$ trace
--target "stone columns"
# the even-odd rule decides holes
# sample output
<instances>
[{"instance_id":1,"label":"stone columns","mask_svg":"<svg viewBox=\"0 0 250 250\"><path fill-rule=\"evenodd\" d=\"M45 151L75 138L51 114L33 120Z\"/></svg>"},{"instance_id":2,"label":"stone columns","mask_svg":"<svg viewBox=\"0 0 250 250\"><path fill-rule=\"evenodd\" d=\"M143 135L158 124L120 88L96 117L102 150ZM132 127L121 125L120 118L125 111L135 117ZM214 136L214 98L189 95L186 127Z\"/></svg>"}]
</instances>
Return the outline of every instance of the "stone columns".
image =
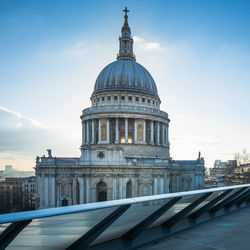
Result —
<instances>
[{"instance_id":1,"label":"stone columns","mask_svg":"<svg viewBox=\"0 0 250 250\"><path fill-rule=\"evenodd\" d=\"M135 186L135 180L133 177L131 181L132 181L132 197L131 198L135 197L135 191L136 193Z\"/></svg>"},{"instance_id":2,"label":"stone columns","mask_svg":"<svg viewBox=\"0 0 250 250\"><path fill-rule=\"evenodd\" d=\"M134 119L134 143L138 142L137 141L137 121L138 120Z\"/></svg>"},{"instance_id":3,"label":"stone columns","mask_svg":"<svg viewBox=\"0 0 250 250\"><path fill-rule=\"evenodd\" d=\"M162 123L162 144L164 147L165 143L165 139L164 141L165 138L164 133L165 135L164 131L165 133L165 125L166 124Z\"/></svg>"},{"instance_id":4,"label":"stone columns","mask_svg":"<svg viewBox=\"0 0 250 250\"><path fill-rule=\"evenodd\" d=\"M156 145L159 145L160 143L160 122L157 122L157 140Z\"/></svg>"},{"instance_id":5,"label":"stone columns","mask_svg":"<svg viewBox=\"0 0 250 250\"><path fill-rule=\"evenodd\" d=\"M57 205L59 208L60 204L60 197L61 199L60 186L62 185L58 184L56 185L57 193Z\"/></svg>"},{"instance_id":6,"label":"stone columns","mask_svg":"<svg viewBox=\"0 0 250 250\"><path fill-rule=\"evenodd\" d=\"M112 198L113 200L117 199L116 196L116 177L113 177L113 196Z\"/></svg>"},{"instance_id":7,"label":"stone columns","mask_svg":"<svg viewBox=\"0 0 250 250\"><path fill-rule=\"evenodd\" d=\"M101 143L101 121L99 118L98 123L98 143Z\"/></svg>"},{"instance_id":8,"label":"stone columns","mask_svg":"<svg viewBox=\"0 0 250 250\"><path fill-rule=\"evenodd\" d=\"M164 180L161 176L159 186L159 194L163 194L164 192Z\"/></svg>"},{"instance_id":9,"label":"stone columns","mask_svg":"<svg viewBox=\"0 0 250 250\"><path fill-rule=\"evenodd\" d=\"M55 193L55 175L53 174L54 175L50 175L50 186L51 198L51 202L50 207L55 207L56 203L55 205L55 198L56 200Z\"/></svg>"},{"instance_id":10,"label":"stone columns","mask_svg":"<svg viewBox=\"0 0 250 250\"><path fill-rule=\"evenodd\" d=\"M110 121L111 120L107 119L107 142L110 143Z\"/></svg>"},{"instance_id":11,"label":"stone columns","mask_svg":"<svg viewBox=\"0 0 250 250\"><path fill-rule=\"evenodd\" d=\"M72 200L74 206L76 203L76 180L77 179L73 178L72 189Z\"/></svg>"},{"instance_id":12,"label":"stone columns","mask_svg":"<svg viewBox=\"0 0 250 250\"><path fill-rule=\"evenodd\" d=\"M151 119L150 125L151 129L150 127L150 144L154 144L154 123Z\"/></svg>"},{"instance_id":13,"label":"stone columns","mask_svg":"<svg viewBox=\"0 0 250 250\"><path fill-rule=\"evenodd\" d=\"M45 203L44 207L47 208L48 208L49 204L49 182L48 175L45 175L44 178L44 199Z\"/></svg>"},{"instance_id":14,"label":"stone columns","mask_svg":"<svg viewBox=\"0 0 250 250\"><path fill-rule=\"evenodd\" d=\"M116 122L115 133L115 143L118 144L119 142L119 120L120 119L116 118Z\"/></svg>"},{"instance_id":15,"label":"stone columns","mask_svg":"<svg viewBox=\"0 0 250 250\"><path fill-rule=\"evenodd\" d=\"M36 193L39 198L42 196L40 196L41 192L41 178L40 174L37 174L36 177Z\"/></svg>"},{"instance_id":16,"label":"stone columns","mask_svg":"<svg viewBox=\"0 0 250 250\"><path fill-rule=\"evenodd\" d=\"M82 145L85 145L86 142L85 137L86 136L85 133L85 121L82 121Z\"/></svg>"},{"instance_id":17,"label":"stone columns","mask_svg":"<svg viewBox=\"0 0 250 250\"><path fill-rule=\"evenodd\" d=\"M166 123L165 129L166 127L165 133L166 131L166 146L169 146L168 131L168 125Z\"/></svg>"},{"instance_id":18,"label":"stone columns","mask_svg":"<svg viewBox=\"0 0 250 250\"><path fill-rule=\"evenodd\" d=\"M125 118L125 143L128 143L128 118Z\"/></svg>"},{"instance_id":19,"label":"stone columns","mask_svg":"<svg viewBox=\"0 0 250 250\"><path fill-rule=\"evenodd\" d=\"M120 176L119 181L119 199L122 199L123 197L123 192L122 194L123 186L123 180Z\"/></svg>"},{"instance_id":20,"label":"stone columns","mask_svg":"<svg viewBox=\"0 0 250 250\"><path fill-rule=\"evenodd\" d=\"M154 186L153 194L156 195L158 194L158 178L156 177L154 177L154 184L153 182Z\"/></svg>"},{"instance_id":21,"label":"stone columns","mask_svg":"<svg viewBox=\"0 0 250 250\"><path fill-rule=\"evenodd\" d=\"M171 191L169 189L170 179L169 175L166 176L165 185L165 193L169 193Z\"/></svg>"},{"instance_id":22,"label":"stone columns","mask_svg":"<svg viewBox=\"0 0 250 250\"><path fill-rule=\"evenodd\" d=\"M89 144L90 140L89 139L89 122L87 119L86 123L86 127L87 131L86 130L87 133L87 135L86 138L87 136L86 140L87 142L85 143Z\"/></svg>"},{"instance_id":23,"label":"stone columns","mask_svg":"<svg viewBox=\"0 0 250 250\"><path fill-rule=\"evenodd\" d=\"M79 189L79 197L80 195L79 199L79 203L82 204L84 203L84 191L83 178L82 177L78 177L79 187L80 191Z\"/></svg>"},{"instance_id":24,"label":"stone columns","mask_svg":"<svg viewBox=\"0 0 250 250\"><path fill-rule=\"evenodd\" d=\"M146 120L143 120L143 142L146 143Z\"/></svg>"},{"instance_id":25,"label":"stone columns","mask_svg":"<svg viewBox=\"0 0 250 250\"><path fill-rule=\"evenodd\" d=\"M176 177L176 192L180 192L181 191L180 188L180 183L181 185L180 181L181 179L179 174L177 174Z\"/></svg>"},{"instance_id":26,"label":"stone columns","mask_svg":"<svg viewBox=\"0 0 250 250\"><path fill-rule=\"evenodd\" d=\"M96 120L92 119L92 142L90 143L95 144L95 121Z\"/></svg>"},{"instance_id":27,"label":"stone columns","mask_svg":"<svg viewBox=\"0 0 250 250\"><path fill-rule=\"evenodd\" d=\"M138 197L139 195L138 181L137 179L134 179L134 188L135 192L134 193L134 197Z\"/></svg>"},{"instance_id":28,"label":"stone columns","mask_svg":"<svg viewBox=\"0 0 250 250\"><path fill-rule=\"evenodd\" d=\"M86 203L90 203L90 184L89 177L86 177Z\"/></svg>"},{"instance_id":29,"label":"stone columns","mask_svg":"<svg viewBox=\"0 0 250 250\"><path fill-rule=\"evenodd\" d=\"M44 197L45 199L45 195L44 191L45 193L44 182L44 174L42 174L40 178L41 179L40 186L40 208L44 208L45 201Z\"/></svg>"}]
</instances>

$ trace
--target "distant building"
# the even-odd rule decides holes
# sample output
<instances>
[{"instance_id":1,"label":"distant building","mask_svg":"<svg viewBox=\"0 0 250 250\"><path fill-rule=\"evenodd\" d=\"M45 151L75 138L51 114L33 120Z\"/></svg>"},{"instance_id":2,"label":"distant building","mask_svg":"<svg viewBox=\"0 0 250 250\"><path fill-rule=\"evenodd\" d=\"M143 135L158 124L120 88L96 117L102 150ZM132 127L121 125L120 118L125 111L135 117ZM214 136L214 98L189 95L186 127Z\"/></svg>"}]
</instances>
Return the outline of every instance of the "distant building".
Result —
<instances>
[{"instance_id":1,"label":"distant building","mask_svg":"<svg viewBox=\"0 0 250 250\"><path fill-rule=\"evenodd\" d=\"M35 208L35 200L36 187L35 178L33 175L32 177L20 178L16 178L16 177L1 179L0 182L0 213L5 213L21 211L26 210L31 210Z\"/></svg>"},{"instance_id":2,"label":"distant building","mask_svg":"<svg viewBox=\"0 0 250 250\"><path fill-rule=\"evenodd\" d=\"M3 178L18 177L25 177L34 176L35 174L35 172L33 171L23 171L14 169L12 165L6 165L4 170L2 171L3 175ZM1 172L0 174L0 179L1 177Z\"/></svg>"},{"instance_id":3,"label":"distant building","mask_svg":"<svg viewBox=\"0 0 250 250\"><path fill-rule=\"evenodd\" d=\"M230 166L236 166L237 163L236 160L229 160L224 162L220 160L215 160L214 164L214 168L226 168Z\"/></svg>"},{"instance_id":4,"label":"distant building","mask_svg":"<svg viewBox=\"0 0 250 250\"><path fill-rule=\"evenodd\" d=\"M31 176L24 179L22 183L22 195L23 199L22 206L23 210L32 210L36 209L35 194L36 196L36 178L35 176Z\"/></svg>"},{"instance_id":5,"label":"distant building","mask_svg":"<svg viewBox=\"0 0 250 250\"><path fill-rule=\"evenodd\" d=\"M220 187L224 187L225 185L225 176L223 175L213 175L215 176L205 178L205 188L211 188Z\"/></svg>"},{"instance_id":6,"label":"distant building","mask_svg":"<svg viewBox=\"0 0 250 250\"><path fill-rule=\"evenodd\" d=\"M210 168L209 172L209 176L213 176L224 175L226 174L227 168L236 166L237 164L238 163L234 160L230 160L223 162L220 160L215 160L214 164L214 168Z\"/></svg>"},{"instance_id":7,"label":"distant building","mask_svg":"<svg viewBox=\"0 0 250 250\"><path fill-rule=\"evenodd\" d=\"M23 210L22 209L22 179L20 178L6 178L6 179L0 182L0 212L3 213L19 211Z\"/></svg>"},{"instance_id":8,"label":"distant building","mask_svg":"<svg viewBox=\"0 0 250 250\"><path fill-rule=\"evenodd\" d=\"M0 180L3 179L3 170L0 170Z\"/></svg>"},{"instance_id":9,"label":"distant building","mask_svg":"<svg viewBox=\"0 0 250 250\"><path fill-rule=\"evenodd\" d=\"M250 163L245 163L247 164L242 164L238 166L234 169L233 175L231 176L232 180L232 181L235 185L246 184L250 183Z\"/></svg>"}]
</instances>

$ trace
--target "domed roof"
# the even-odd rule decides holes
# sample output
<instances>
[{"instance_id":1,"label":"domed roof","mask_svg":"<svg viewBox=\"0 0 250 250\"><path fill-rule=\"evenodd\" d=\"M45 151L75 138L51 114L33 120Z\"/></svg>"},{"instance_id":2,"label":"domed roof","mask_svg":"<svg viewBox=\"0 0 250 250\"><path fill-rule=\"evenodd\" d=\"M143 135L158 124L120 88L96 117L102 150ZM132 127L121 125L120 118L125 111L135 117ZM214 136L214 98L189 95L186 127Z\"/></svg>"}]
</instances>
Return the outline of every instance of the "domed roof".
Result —
<instances>
[{"instance_id":1,"label":"domed roof","mask_svg":"<svg viewBox=\"0 0 250 250\"><path fill-rule=\"evenodd\" d=\"M109 92L136 92L141 93L159 98L158 96L157 89L156 85L152 77L148 71L141 65L134 60L126 59L120 59L111 63L104 68L101 72L97 78L94 89L93 95L100 93Z\"/></svg>"},{"instance_id":2,"label":"domed roof","mask_svg":"<svg viewBox=\"0 0 250 250\"><path fill-rule=\"evenodd\" d=\"M133 52L133 39L131 36L131 31L128 23L127 8L125 8L124 24L121 31L122 35L119 39L119 52L117 56L117 61L111 63L104 68L101 72L97 78L92 96L100 93L111 92L136 92L152 96L159 99L155 82L150 74L143 66L136 62L135 56Z\"/></svg>"}]
</instances>

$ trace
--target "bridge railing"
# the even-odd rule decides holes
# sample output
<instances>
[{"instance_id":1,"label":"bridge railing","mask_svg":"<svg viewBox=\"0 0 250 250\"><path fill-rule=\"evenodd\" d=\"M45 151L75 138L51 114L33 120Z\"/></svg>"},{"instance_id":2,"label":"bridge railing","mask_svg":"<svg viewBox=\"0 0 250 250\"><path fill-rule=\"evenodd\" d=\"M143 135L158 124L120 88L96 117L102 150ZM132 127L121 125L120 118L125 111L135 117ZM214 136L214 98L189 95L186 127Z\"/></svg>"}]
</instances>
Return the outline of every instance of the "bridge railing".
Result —
<instances>
[{"instance_id":1,"label":"bridge railing","mask_svg":"<svg viewBox=\"0 0 250 250\"><path fill-rule=\"evenodd\" d=\"M22 212L5 214L0 215L0 249L14 249L18 248L37 249L137 249L176 233L218 217L245 207L250 204L250 184L242 185L191 191L158 195L133 198L86 204Z\"/></svg>"}]
</instances>

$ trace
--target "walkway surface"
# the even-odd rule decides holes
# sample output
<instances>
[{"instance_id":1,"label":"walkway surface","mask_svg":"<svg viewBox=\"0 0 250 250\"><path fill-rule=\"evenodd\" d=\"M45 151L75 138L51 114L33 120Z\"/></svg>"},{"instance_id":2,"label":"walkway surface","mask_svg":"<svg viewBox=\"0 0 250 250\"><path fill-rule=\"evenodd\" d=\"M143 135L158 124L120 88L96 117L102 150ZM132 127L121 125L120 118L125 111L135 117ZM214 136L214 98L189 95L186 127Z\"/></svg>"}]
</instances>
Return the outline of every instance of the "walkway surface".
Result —
<instances>
[{"instance_id":1,"label":"walkway surface","mask_svg":"<svg viewBox=\"0 0 250 250\"><path fill-rule=\"evenodd\" d=\"M157 243L153 246L144 249L151 250L165 249L172 250L216 250L235 250L246 250L250 249L250 208L248 207L232 213L223 217L214 220L206 224L198 226L194 228L184 232L168 238L167 240Z\"/></svg>"}]
</instances>

